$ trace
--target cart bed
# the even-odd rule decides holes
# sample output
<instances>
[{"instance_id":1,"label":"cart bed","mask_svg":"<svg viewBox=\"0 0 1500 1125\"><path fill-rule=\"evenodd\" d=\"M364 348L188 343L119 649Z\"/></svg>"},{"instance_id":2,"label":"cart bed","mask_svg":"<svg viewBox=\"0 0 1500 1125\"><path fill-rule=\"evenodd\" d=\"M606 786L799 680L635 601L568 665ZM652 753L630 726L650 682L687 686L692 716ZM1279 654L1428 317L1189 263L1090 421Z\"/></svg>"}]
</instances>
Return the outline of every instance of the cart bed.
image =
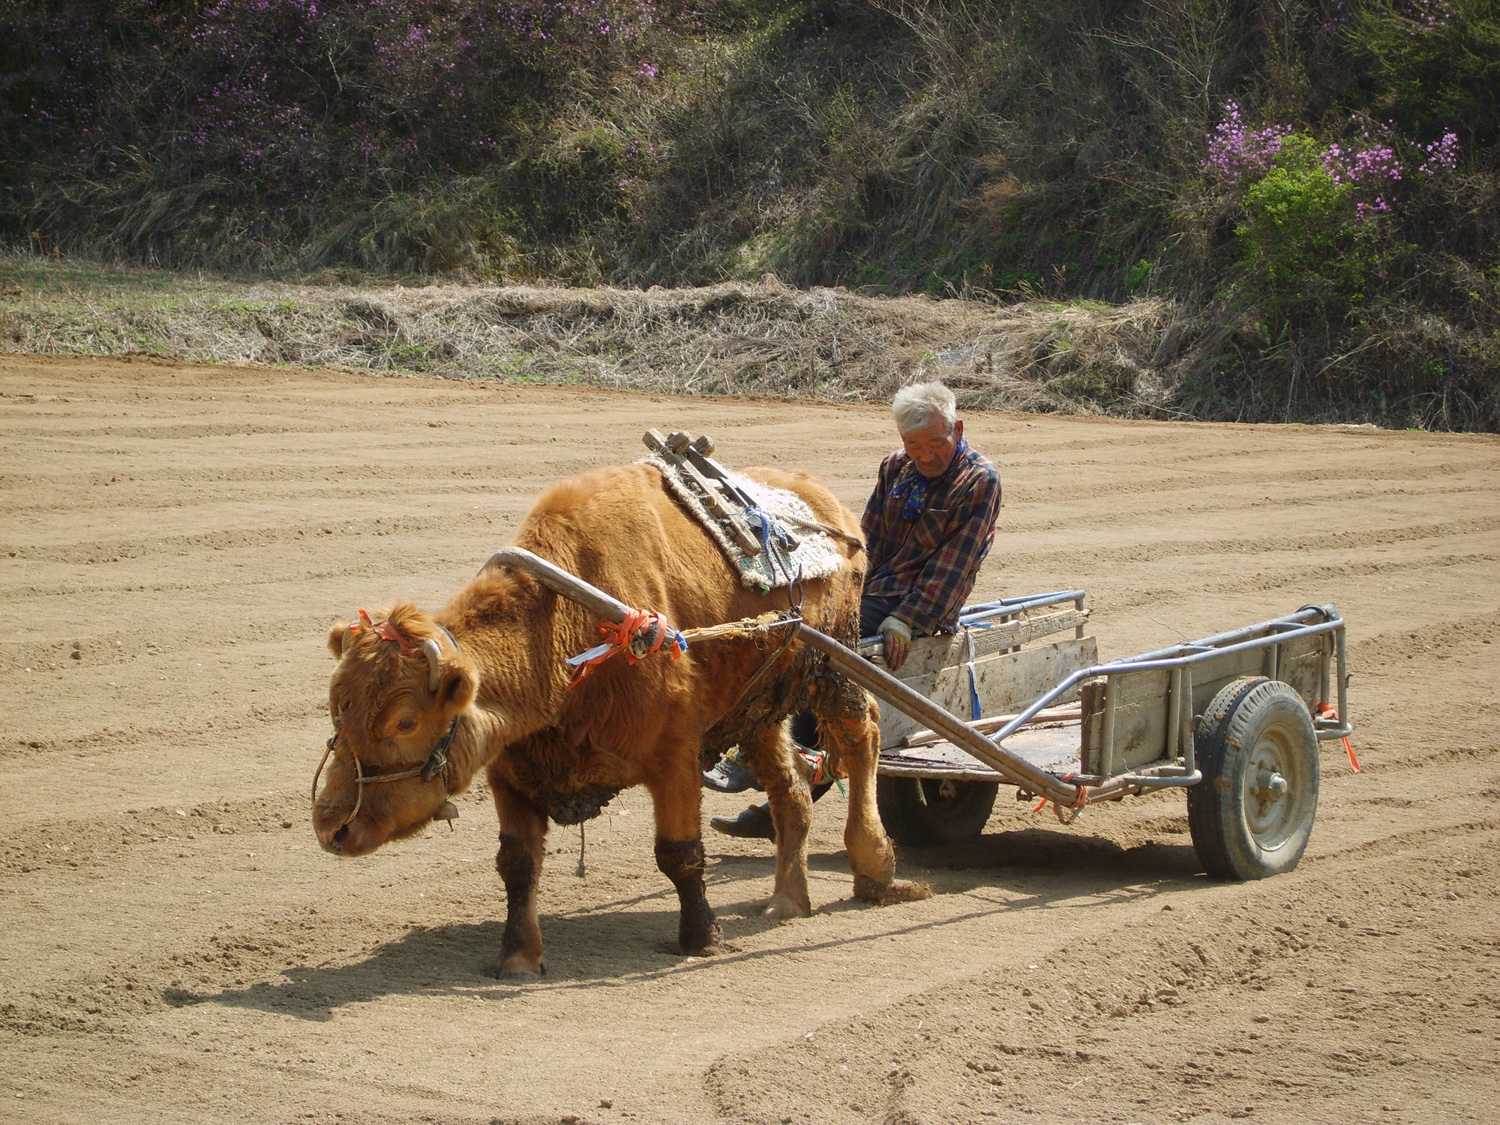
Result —
<instances>
[{"instance_id":1,"label":"cart bed","mask_svg":"<svg viewBox=\"0 0 1500 1125\"><path fill-rule=\"evenodd\" d=\"M879 761L879 774L891 776L911 776L965 780L999 782L1006 780L1001 774L947 740L916 747L898 747L882 750ZM1066 776L1080 769L1081 722L1076 720L1028 727L1007 737L1004 747L1011 753L1048 772Z\"/></svg>"}]
</instances>

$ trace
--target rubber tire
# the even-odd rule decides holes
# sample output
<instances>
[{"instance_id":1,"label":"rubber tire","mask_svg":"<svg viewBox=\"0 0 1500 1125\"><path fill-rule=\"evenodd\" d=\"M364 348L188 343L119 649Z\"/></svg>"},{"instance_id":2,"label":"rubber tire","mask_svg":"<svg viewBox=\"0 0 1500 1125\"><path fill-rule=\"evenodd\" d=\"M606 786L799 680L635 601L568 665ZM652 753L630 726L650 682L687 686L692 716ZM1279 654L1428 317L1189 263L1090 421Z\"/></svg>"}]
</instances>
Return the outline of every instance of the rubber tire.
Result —
<instances>
[{"instance_id":1,"label":"rubber tire","mask_svg":"<svg viewBox=\"0 0 1500 1125\"><path fill-rule=\"evenodd\" d=\"M1195 738L1196 762L1204 777L1187 791L1189 828L1195 849L1210 877L1244 882L1287 872L1296 868L1310 838L1319 795L1319 756L1316 735L1307 707L1295 690L1283 682L1249 676L1230 683L1217 694L1206 711ZM1286 779L1287 790L1279 799L1261 800L1253 787L1267 768Z\"/></svg>"},{"instance_id":2,"label":"rubber tire","mask_svg":"<svg viewBox=\"0 0 1500 1125\"><path fill-rule=\"evenodd\" d=\"M950 799L940 796L941 779L907 777L877 776L877 804L885 831L899 844L905 846L929 846L957 843L979 835L989 818L999 789L999 782L955 781L956 792Z\"/></svg>"}]
</instances>

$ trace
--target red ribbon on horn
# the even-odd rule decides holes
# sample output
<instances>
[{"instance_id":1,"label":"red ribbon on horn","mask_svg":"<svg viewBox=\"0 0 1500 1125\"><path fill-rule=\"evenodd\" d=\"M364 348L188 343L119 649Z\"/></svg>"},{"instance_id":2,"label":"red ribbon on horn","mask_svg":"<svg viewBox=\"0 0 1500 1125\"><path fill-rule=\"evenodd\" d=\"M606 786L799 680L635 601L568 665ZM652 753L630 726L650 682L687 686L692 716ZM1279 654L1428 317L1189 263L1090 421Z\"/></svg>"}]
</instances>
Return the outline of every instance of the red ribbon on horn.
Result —
<instances>
[{"instance_id":1,"label":"red ribbon on horn","mask_svg":"<svg viewBox=\"0 0 1500 1125\"><path fill-rule=\"evenodd\" d=\"M373 622L366 610L362 608L357 611L364 628L367 628L383 639L397 643L403 652L408 655L415 655L415 648L388 620L377 623ZM348 628L352 632L357 632L361 626L351 623Z\"/></svg>"}]
</instances>

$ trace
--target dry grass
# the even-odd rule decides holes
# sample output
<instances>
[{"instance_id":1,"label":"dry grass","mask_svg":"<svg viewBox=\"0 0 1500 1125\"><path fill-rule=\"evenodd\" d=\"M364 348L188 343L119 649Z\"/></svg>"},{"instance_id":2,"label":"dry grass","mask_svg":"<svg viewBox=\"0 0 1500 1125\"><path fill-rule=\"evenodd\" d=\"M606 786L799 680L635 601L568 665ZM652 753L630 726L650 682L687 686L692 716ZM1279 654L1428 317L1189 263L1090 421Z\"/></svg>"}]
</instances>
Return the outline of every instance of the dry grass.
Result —
<instances>
[{"instance_id":1,"label":"dry grass","mask_svg":"<svg viewBox=\"0 0 1500 1125\"><path fill-rule=\"evenodd\" d=\"M154 353L204 361L273 363L423 372L434 376L601 385L682 394L810 395L835 400L885 400L899 384L920 377L945 379L966 408L1169 416L1173 378L1163 344L1174 311L1168 302L1147 299L1120 307L1035 300L1007 306L977 300L868 297L833 288L792 289L769 274L758 283L644 290L532 286L300 284L219 281L12 257L0 259L0 348L14 352L111 354Z\"/></svg>"}]
</instances>

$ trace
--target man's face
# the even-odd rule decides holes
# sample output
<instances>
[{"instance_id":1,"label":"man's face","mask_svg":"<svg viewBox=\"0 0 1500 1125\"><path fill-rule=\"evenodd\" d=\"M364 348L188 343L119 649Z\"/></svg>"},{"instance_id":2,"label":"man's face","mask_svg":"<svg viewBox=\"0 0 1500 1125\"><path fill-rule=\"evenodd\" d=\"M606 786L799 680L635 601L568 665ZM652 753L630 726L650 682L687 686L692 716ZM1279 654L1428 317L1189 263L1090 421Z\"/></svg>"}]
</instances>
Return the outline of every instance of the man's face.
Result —
<instances>
[{"instance_id":1,"label":"man's face","mask_svg":"<svg viewBox=\"0 0 1500 1125\"><path fill-rule=\"evenodd\" d=\"M901 434L904 449L923 476L932 479L939 477L949 467L962 436L963 420L956 420L951 432L940 420L920 429Z\"/></svg>"}]
</instances>

